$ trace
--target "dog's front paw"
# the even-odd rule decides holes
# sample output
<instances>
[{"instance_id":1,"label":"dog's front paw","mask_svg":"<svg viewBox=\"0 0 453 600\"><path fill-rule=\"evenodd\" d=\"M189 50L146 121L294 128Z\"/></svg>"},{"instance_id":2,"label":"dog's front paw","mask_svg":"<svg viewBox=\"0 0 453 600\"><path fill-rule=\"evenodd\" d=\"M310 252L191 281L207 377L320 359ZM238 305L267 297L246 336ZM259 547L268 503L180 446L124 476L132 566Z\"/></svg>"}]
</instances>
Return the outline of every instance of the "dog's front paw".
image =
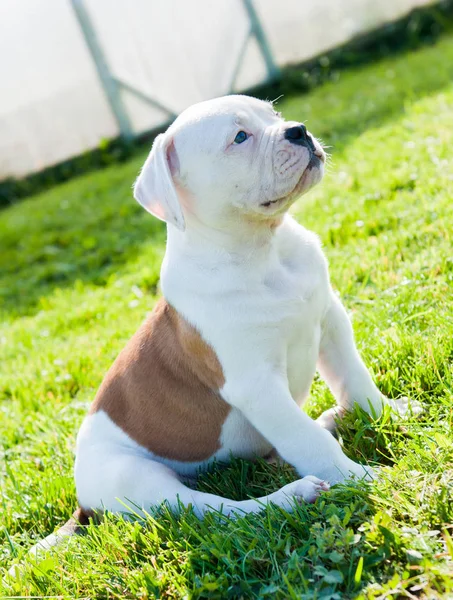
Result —
<instances>
[{"instance_id":1,"label":"dog's front paw","mask_svg":"<svg viewBox=\"0 0 453 600\"><path fill-rule=\"evenodd\" d=\"M337 437L337 428L339 423L347 412L345 408L337 405L323 412L316 420L319 425L328 431L335 437Z\"/></svg>"},{"instance_id":2,"label":"dog's front paw","mask_svg":"<svg viewBox=\"0 0 453 600\"><path fill-rule=\"evenodd\" d=\"M370 481L374 480L376 476L374 471L371 467L357 463L344 456L344 460L336 462L337 463L331 465L328 469L324 469L322 472L317 474L327 480L332 485L345 482L348 480L353 479L366 481Z\"/></svg>"},{"instance_id":3,"label":"dog's front paw","mask_svg":"<svg viewBox=\"0 0 453 600\"><path fill-rule=\"evenodd\" d=\"M395 399L391 399L384 397L383 400L385 406L389 406L393 413L395 413L398 417L402 418L406 418L413 415L418 415L422 413L424 409L421 403L406 397Z\"/></svg>"}]
</instances>

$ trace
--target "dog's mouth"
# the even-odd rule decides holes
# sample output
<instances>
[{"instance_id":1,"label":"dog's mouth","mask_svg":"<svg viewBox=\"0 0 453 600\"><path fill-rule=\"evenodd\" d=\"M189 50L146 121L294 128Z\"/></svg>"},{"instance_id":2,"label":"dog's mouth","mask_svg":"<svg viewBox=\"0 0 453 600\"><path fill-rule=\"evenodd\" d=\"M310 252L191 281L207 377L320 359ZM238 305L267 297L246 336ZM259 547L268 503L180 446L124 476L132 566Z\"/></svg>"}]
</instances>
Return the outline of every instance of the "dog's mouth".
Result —
<instances>
[{"instance_id":1,"label":"dog's mouth","mask_svg":"<svg viewBox=\"0 0 453 600\"><path fill-rule=\"evenodd\" d=\"M312 152L310 158L310 160L307 166L303 172L299 180L294 188L287 196L273 200L267 201L259 205L265 208L278 205L288 201L288 199L293 199L297 193L298 193L302 190L309 175L313 168L317 168L319 169L322 163L321 158Z\"/></svg>"},{"instance_id":2,"label":"dog's mouth","mask_svg":"<svg viewBox=\"0 0 453 600\"><path fill-rule=\"evenodd\" d=\"M260 204L260 206L267 207L271 206L272 205L276 204L284 200L286 198L282 198L274 200L265 202Z\"/></svg>"}]
</instances>

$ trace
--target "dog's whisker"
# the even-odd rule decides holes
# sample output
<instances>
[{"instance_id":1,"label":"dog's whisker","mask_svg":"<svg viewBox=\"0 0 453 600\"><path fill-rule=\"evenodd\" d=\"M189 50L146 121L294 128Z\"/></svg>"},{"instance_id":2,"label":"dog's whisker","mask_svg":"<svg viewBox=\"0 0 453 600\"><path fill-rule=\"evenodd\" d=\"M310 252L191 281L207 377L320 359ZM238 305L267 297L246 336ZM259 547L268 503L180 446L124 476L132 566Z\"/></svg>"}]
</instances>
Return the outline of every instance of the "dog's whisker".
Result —
<instances>
[{"instance_id":1,"label":"dog's whisker","mask_svg":"<svg viewBox=\"0 0 453 600\"><path fill-rule=\"evenodd\" d=\"M272 105L277 104L280 99L284 97L284 94L279 95L277 98L273 99L275 100L270 100L270 102Z\"/></svg>"}]
</instances>

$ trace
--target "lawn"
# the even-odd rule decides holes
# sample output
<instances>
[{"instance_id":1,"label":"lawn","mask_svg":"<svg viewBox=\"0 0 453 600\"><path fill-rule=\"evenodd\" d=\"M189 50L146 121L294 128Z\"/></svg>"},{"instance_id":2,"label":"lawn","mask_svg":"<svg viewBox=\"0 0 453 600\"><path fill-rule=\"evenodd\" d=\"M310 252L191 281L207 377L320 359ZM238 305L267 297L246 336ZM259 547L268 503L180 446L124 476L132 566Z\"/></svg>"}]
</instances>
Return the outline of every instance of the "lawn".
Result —
<instances>
[{"instance_id":1,"label":"lawn","mask_svg":"<svg viewBox=\"0 0 453 600\"><path fill-rule=\"evenodd\" d=\"M0 417L1 460L0 595L122 598L127 597L281 598L332 599L405 597L435 599L453 596L453 37L444 37L433 46L346 72L307 95L286 97L278 105L287 119L302 120L331 147L332 163L323 183L293 207L298 220L321 236L330 264L332 281L351 313L359 348L383 392L392 397L406 395L423 403L424 415L397 423L387 414L376 423L360 414L350 415L340 430L350 456L381 466L379 479L371 485L336 486L314 505L300 505L292 516L275 507L234 521L209 514L201 523L188 512L175 517L163 508L141 525L110 518L34 565L30 559L17 579L7 577L7 568L37 540L65 522L76 506L72 469L75 435L90 401L113 359L156 302L166 230L132 200L131 185L146 155L76 179L0 212ZM238 499L265 494L296 477L290 468L238 461L225 470L217 469L201 478L200 488ZM314 417L334 402L323 382L315 380L307 410Z\"/></svg>"}]
</instances>

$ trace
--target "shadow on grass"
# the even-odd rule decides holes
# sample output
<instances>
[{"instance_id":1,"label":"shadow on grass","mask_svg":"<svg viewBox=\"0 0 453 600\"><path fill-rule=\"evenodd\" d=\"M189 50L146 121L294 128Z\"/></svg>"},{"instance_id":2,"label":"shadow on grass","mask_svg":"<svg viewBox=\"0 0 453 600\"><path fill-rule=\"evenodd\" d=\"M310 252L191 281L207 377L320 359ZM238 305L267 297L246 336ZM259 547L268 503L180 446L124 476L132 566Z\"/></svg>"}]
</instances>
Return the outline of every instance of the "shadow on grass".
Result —
<instances>
[{"instance_id":1,"label":"shadow on grass","mask_svg":"<svg viewBox=\"0 0 453 600\"><path fill-rule=\"evenodd\" d=\"M236 521L208 514L201 526L193 520L191 527L179 519L178 525L187 537L200 526L208 530L190 551L191 578L194 597L206 597L215 590L218 597L276 598L353 597L367 582L367 578L356 576L361 556L366 569L384 562L389 555L388 549L383 546L371 557L364 552L365 536L359 532L364 523L372 521L377 511L365 485L351 483L335 488L320 497L315 504L299 503L291 514L276 507L269 508L265 514L249 515ZM262 461L253 463L236 459L224 472L217 471L203 477L198 488L216 493L235 490L234 498L239 500L267 494L297 478L295 471L288 466L267 465Z\"/></svg>"},{"instance_id":2,"label":"shadow on grass","mask_svg":"<svg viewBox=\"0 0 453 600\"><path fill-rule=\"evenodd\" d=\"M144 159L144 154L123 165L113 167L72 180L36 197L4 210L0 213L0 309L6 317L32 315L43 306L42 299L51 295L55 289L71 286L78 280L86 284L105 286L111 276L121 273L142 251L143 244L152 240L158 253L162 252L165 237L164 226L137 207L132 197L131 185ZM450 85L453 78L453 39L443 37L436 45L339 74L338 81L332 81L306 94L286 96L279 106L286 118L306 121L313 132L334 148L332 153L344 152L350 142L367 129L380 126L403 115L406 105ZM149 286L155 286L157 275Z\"/></svg>"}]
</instances>

